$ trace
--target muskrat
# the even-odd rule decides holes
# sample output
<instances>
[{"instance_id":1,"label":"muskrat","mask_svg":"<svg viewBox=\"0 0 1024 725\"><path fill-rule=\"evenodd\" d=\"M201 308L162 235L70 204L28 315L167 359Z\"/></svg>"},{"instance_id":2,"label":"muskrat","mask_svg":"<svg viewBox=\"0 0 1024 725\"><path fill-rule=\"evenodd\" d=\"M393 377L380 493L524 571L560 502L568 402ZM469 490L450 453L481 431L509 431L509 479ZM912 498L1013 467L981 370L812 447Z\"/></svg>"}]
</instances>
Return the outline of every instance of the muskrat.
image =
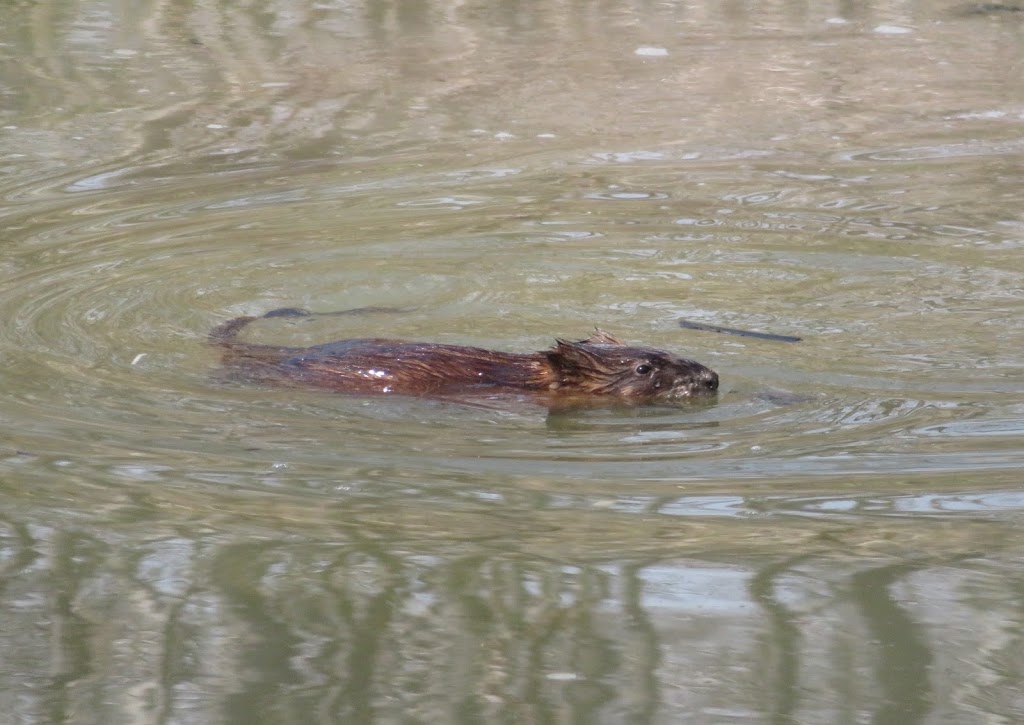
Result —
<instances>
[{"instance_id":1,"label":"muskrat","mask_svg":"<svg viewBox=\"0 0 1024 725\"><path fill-rule=\"evenodd\" d=\"M679 401L714 394L719 384L718 374L703 365L661 350L629 345L599 329L587 339L576 341L557 340L551 349L530 353L508 353L476 347L389 339L347 339L309 347L282 347L237 341L237 333L256 319L285 316L306 316L314 314L301 309L287 308L266 313L263 317L241 316L213 328L208 339L224 350L224 364L248 379L320 388L355 394L387 393L433 397L508 394L532 394L560 401L610 402L636 404Z\"/></svg>"}]
</instances>

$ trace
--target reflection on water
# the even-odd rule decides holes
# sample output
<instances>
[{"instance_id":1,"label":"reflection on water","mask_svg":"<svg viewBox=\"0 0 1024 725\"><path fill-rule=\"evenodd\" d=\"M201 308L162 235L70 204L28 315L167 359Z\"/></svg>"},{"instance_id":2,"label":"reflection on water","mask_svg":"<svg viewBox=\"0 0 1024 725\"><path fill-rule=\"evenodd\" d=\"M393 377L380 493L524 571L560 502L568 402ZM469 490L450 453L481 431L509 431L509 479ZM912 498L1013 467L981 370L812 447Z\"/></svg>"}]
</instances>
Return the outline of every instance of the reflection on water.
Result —
<instances>
[{"instance_id":1,"label":"reflection on water","mask_svg":"<svg viewBox=\"0 0 1024 725\"><path fill-rule=\"evenodd\" d=\"M18 702L25 720L63 720L83 711L119 719L170 712L189 721L309 721L554 719L597 720L822 720L869 716L882 721L923 722L981 709L1012 714L1016 687L1001 674L1021 649L1018 593L1000 583L1018 567L1012 531L967 521L898 545L884 541L914 536L915 526L832 525L781 533L789 524L752 521L750 528L701 524L641 528L661 542L629 542L636 520L576 511L572 520L538 512L467 512L332 506L333 517L306 510L277 511L280 527L266 528L271 511L252 501L230 515L213 511L230 500L164 499L137 503L126 522L116 511L101 533L4 522L6 688L26 681L26 673L54 670L49 686ZM40 650L36 632L49 632L50 648ZM572 546L597 537L607 545Z\"/></svg>"},{"instance_id":2,"label":"reflection on water","mask_svg":"<svg viewBox=\"0 0 1024 725\"><path fill-rule=\"evenodd\" d=\"M1020 545L1024 351L1024 223L1018 206L1024 112L1023 15L1004 4L797 3L527 4L508 2L74 4L57 0L11 7L0 31L0 212L3 219L0 444L1 703L14 722L983 722L1023 720ZM253 331L255 340L296 345L379 335L525 351L586 335L596 325L632 342L673 350L720 371L723 384L715 404L627 410L548 411L536 405L345 397L224 382L204 337L218 321L286 306L324 311L383 305L401 313L273 322ZM680 329L679 320L803 337L797 345Z\"/></svg>"}]
</instances>

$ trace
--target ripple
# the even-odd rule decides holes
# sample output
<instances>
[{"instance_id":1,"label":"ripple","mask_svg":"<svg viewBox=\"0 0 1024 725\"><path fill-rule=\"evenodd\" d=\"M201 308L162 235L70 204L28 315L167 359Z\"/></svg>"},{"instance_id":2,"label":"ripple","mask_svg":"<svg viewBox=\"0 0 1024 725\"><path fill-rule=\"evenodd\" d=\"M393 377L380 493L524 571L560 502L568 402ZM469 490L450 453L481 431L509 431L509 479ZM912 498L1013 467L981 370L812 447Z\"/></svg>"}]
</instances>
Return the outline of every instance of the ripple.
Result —
<instances>
[{"instance_id":1,"label":"ripple","mask_svg":"<svg viewBox=\"0 0 1024 725\"><path fill-rule=\"evenodd\" d=\"M624 201L647 200L660 200L669 198L669 195L663 192L641 191L616 190L614 191L607 191L587 193L584 198L596 200L615 200Z\"/></svg>"},{"instance_id":2,"label":"ripple","mask_svg":"<svg viewBox=\"0 0 1024 725\"><path fill-rule=\"evenodd\" d=\"M751 192L740 194L727 194L722 197L722 201L732 202L747 206L769 204L784 199L790 192L787 190L782 189L776 190Z\"/></svg>"},{"instance_id":3,"label":"ripple","mask_svg":"<svg viewBox=\"0 0 1024 725\"><path fill-rule=\"evenodd\" d=\"M441 197L418 199L399 202L395 205L401 207L424 208L432 208L461 209L486 203L489 199L482 197L454 196L445 196Z\"/></svg>"},{"instance_id":4,"label":"ripple","mask_svg":"<svg viewBox=\"0 0 1024 725\"><path fill-rule=\"evenodd\" d=\"M880 161L901 162L934 160L973 157L1002 156L1021 153L1024 149L1024 141L971 141L965 142L887 149L881 149L853 152L844 152L836 157L843 161Z\"/></svg>"},{"instance_id":5,"label":"ripple","mask_svg":"<svg viewBox=\"0 0 1024 725\"><path fill-rule=\"evenodd\" d=\"M205 178L186 167L105 169L28 182L4 193L18 202L10 217L22 226L18 246L5 261L9 283L0 292L0 313L11 322L0 333L7 375L4 417L15 448L34 456L24 467L140 486L195 483L323 496L403 490L419 496L473 494L509 498L531 491L559 497L577 485L585 505L596 505L624 486L642 485L660 501L676 500L679 485L701 490L662 508L675 515L758 515L738 495L707 490L725 483L841 477L871 471L935 471L1019 462L1014 455L991 456L1015 431L1011 401L977 399L1006 388L1020 360L1012 353L993 357L971 315L995 302L1010 310L1021 301L1017 275L940 257L921 259L842 244L819 252L815 242L794 247L787 235L822 230L837 236L856 219L863 227L885 229L887 221L816 209L814 198L789 210L791 189L721 193L736 210L657 209L662 221L644 227L628 210L603 222L586 218L589 200L664 201L667 179L652 172L640 188L631 182L568 198L546 168L535 177L519 164L420 174L406 163L389 172L350 166L252 164ZM543 348L553 336L612 322L641 342L684 351L721 371L724 383L717 405L551 414L536 405L490 400L471 405L403 399L364 399L223 383L215 377L217 354L203 343L207 330L227 317L294 305L326 310L385 304L416 309L404 315L301 324L268 321L250 331L258 340L304 345L341 337L387 335L527 350ZM742 328L794 331L806 342L783 350L768 343L679 332L679 317ZM986 232L973 224L909 223L900 218L897 230L960 242ZM999 426L972 425L967 395ZM956 328L964 339L952 350L927 344ZM880 208L846 196L842 208L877 214ZM666 232L673 225L706 232L706 237ZM904 218L914 207L885 205L886 213ZM541 248L546 245L566 251L556 265ZM992 371L975 382L956 371ZM1024 329L1010 326L1007 351ZM970 439L975 448L943 448ZM551 214L543 199L560 200ZM766 296L786 285L778 301Z\"/></svg>"}]
</instances>

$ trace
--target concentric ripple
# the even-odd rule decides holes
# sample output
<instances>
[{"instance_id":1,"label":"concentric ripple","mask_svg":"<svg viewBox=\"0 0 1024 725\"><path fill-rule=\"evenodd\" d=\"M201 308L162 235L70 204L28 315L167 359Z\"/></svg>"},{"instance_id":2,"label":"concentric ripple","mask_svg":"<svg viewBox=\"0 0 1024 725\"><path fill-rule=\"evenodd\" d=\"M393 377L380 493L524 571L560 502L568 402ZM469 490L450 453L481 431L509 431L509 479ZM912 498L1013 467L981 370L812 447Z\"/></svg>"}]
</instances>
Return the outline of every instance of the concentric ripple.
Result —
<instances>
[{"instance_id":1,"label":"concentric ripple","mask_svg":"<svg viewBox=\"0 0 1024 725\"><path fill-rule=\"evenodd\" d=\"M909 212L875 220L838 213L828 194L816 199L792 192L793 176L752 179L753 190L723 191L699 238L676 233L682 218L670 194L610 187L567 197L548 168L508 165L423 172L419 158L399 156L381 172L362 163L280 165L247 162L206 173L187 166L96 170L84 176L41 179L3 192L14 203L8 219L21 235L7 262L8 282L0 293L7 403L2 414L18 453L89 476L135 481L201 480L209 484L277 489L288 480L305 492L359 491L385 483L415 490L480 478L554 492L581 480L598 499L629 482L649 489L714 486L716 481L791 479L1020 466L1021 454L1007 449L1020 430L986 426L984 419L1018 420L1012 380L1023 370L1024 326L1004 316L1023 304L1017 268L1002 258L980 267L924 242L913 251L895 245L926 235ZM216 374L217 354L204 342L208 329L227 318L287 306L331 310L385 305L409 311L301 321L265 320L245 332L263 341L303 345L351 336L392 336L523 350L542 349L555 337L583 334L596 323L634 342L675 350L718 369L724 382L717 403L704 406L553 413L526 401L482 400L471 404L390 398L368 399L223 382ZM680 330L679 317L804 336L797 345ZM608 157L651 188L673 188L660 160ZM883 235L898 218L898 237L851 245L844 231L853 223ZM791 234L832 233L835 243L793 244Z\"/></svg>"}]
</instances>

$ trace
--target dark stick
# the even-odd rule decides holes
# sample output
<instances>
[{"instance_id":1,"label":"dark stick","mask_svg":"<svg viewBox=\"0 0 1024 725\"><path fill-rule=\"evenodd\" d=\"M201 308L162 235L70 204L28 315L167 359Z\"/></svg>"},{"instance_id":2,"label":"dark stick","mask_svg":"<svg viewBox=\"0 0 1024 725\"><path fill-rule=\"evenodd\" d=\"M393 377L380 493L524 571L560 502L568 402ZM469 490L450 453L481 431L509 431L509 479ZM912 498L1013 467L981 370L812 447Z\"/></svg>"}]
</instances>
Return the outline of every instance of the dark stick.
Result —
<instances>
[{"instance_id":1,"label":"dark stick","mask_svg":"<svg viewBox=\"0 0 1024 725\"><path fill-rule=\"evenodd\" d=\"M802 338L795 336L784 335L752 331L707 324L695 322L687 320L680 320L679 323L681 327L695 330L731 334L739 336L783 342L800 342Z\"/></svg>"},{"instance_id":2,"label":"dark stick","mask_svg":"<svg viewBox=\"0 0 1024 725\"><path fill-rule=\"evenodd\" d=\"M283 317L319 317L336 316L355 315L375 313L390 313L409 312L411 308L380 307L382 306L370 306L366 307L336 311L322 312L314 312L300 308L281 308L270 311L261 316L264 318Z\"/></svg>"}]
</instances>

